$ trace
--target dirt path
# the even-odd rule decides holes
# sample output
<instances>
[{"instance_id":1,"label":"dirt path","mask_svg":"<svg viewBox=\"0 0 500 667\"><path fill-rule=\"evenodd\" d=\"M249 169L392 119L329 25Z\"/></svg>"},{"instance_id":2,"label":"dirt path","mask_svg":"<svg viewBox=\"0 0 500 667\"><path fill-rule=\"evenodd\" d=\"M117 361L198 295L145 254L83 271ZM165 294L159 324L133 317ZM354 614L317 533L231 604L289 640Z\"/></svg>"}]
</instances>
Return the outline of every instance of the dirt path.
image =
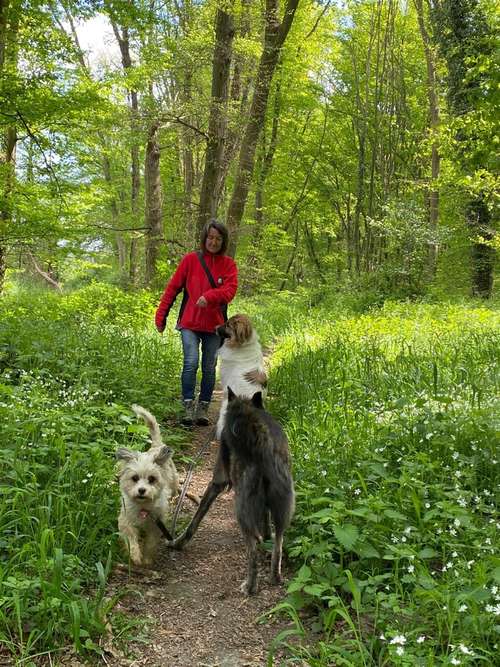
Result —
<instances>
[{"instance_id":1,"label":"dirt path","mask_svg":"<svg viewBox=\"0 0 500 667\"><path fill-rule=\"evenodd\" d=\"M112 580L112 588L126 585L132 592L118 604L118 608L128 614L148 618L151 622L148 642L133 648L136 660L117 659L106 661L111 665L128 665L135 667L254 667L266 665L267 649L272 640L285 624L279 621L263 624L257 622L259 617L275 605L284 595L284 587L271 587L268 582L269 558L259 565L259 594L249 599L241 593L239 587L245 576L246 564L244 544L234 517L232 492L221 495L214 504L190 544L181 552L172 551L163 546L155 567L156 571L139 574L116 573ZM218 444L214 442L194 472L190 490L201 496L210 479ZM193 429L192 454L196 454L209 435L212 427L200 428ZM183 516L191 515L196 507L186 498L183 507ZM212 419L216 418L220 401L220 392L214 396Z\"/></svg>"}]
</instances>

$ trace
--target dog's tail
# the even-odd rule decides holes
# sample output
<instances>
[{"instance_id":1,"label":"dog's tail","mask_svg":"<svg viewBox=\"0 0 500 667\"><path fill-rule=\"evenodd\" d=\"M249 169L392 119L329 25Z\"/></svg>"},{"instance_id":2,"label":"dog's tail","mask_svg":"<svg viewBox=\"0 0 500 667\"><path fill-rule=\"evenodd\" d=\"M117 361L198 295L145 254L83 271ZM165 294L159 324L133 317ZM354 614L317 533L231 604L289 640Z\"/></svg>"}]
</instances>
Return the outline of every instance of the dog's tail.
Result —
<instances>
[{"instance_id":1,"label":"dog's tail","mask_svg":"<svg viewBox=\"0 0 500 667\"><path fill-rule=\"evenodd\" d=\"M135 412L137 416L143 418L150 431L150 435L153 447L161 447L163 443L162 442L161 435L158 423L155 417L151 413L141 406L133 404L131 409Z\"/></svg>"}]
</instances>

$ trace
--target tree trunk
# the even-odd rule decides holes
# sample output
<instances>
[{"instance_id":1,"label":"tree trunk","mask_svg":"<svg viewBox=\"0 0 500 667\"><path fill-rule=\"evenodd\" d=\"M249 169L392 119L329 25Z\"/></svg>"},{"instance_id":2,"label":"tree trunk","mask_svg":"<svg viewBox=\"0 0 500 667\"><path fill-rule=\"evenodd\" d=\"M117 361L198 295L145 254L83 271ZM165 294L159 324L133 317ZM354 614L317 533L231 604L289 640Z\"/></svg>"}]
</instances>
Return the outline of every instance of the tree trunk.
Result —
<instances>
[{"instance_id":1,"label":"tree trunk","mask_svg":"<svg viewBox=\"0 0 500 667\"><path fill-rule=\"evenodd\" d=\"M193 148L193 130L186 126L183 126L181 135L182 149L182 158L184 193L184 213L186 221L186 227L188 238L195 237L193 203L193 196L195 169L194 165ZM184 76L183 87L184 103L188 109L191 109L192 101L192 72L188 64ZM189 123L192 119L188 116L187 120Z\"/></svg>"},{"instance_id":2,"label":"tree trunk","mask_svg":"<svg viewBox=\"0 0 500 667\"><path fill-rule=\"evenodd\" d=\"M230 254L234 256L237 240L237 234L244 211L254 167L256 146L264 121L272 78L284 43L291 27L299 0L288 0L283 20L281 23L278 14L278 0L266 0L266 20L263 52L260 59L249 116L240 150L238 166L234 187L227 214L227 222L230 233Z\"/></svg>"},{"instance_id":3,"label":"tree trunk","mask_svg":"<svg viewBox=\"0 0 500 667\"><path fill-rule=\"evenodd\" d=\"M162 235L162 201L160 171L160 149L158 141L158 135L159 123L157 122L150 127L146 149L145 166L146 217L145 219L146 233L145 264L145 286L151 285L156 277L156 267L159 251L160 239Z\"/></svg>"},{"instance_id":4,"label":"tree trunk","mask_svg":"<svg viewBox=\"0 0 500 667\"><path fill-rule=\"evenodd\" d=\"M227 113L232 45L234 34L234 21L232 15L218 8L216 16L216 40L214 48L212 75L211 104L204 172L200 196L200 204L198 220L198 231L201 231L210 218L216 217L218 204L217 198L218 184L224 146L227 124Z\"/></svg>"},{"instance_id":5,"label":"tree trunk","mask_svg":"<svg viewBox=\"0 0 500 667\"><path fill-rule=\"evenodd\" d=\"M448 102L451 113L458 118L474 110L477 105L477 92L480 88L480 73L470 77L470 62L480 53L487 55L487 47L492 57L491 47L485 46L492 42L493 31L482 9L480 0L442 0L433 6L434 32L448 66ZM482 243L479 239L491 240L493 234L491 226L491 213L486 202L486 193L472 194L466 210L466 220L471 232L472 293L488 299L492 292L495 251L492 246ZM465 173L479 170L482 166L468 161L468 149L459 150L459 159ZM474 140L474 126L458 131L456 138L458 142L465 144Z\"/></svg>"},{"instance_id":6,"label":"tree trunk","mask_svg":"<svg viewBox=\"0 0 500 667\"><path fill-rule=\"evenodd\" d=\"M271 169L275 151L277 146L278 132L280 113L280 81L277 82L274 100L271 136L269 142L269 146L266 146L266 139L265 132L262 133L260 157L260 167L255 188L254 227L252 249L248 256L246 280L247 285L241 286L249 292L258 281L259 269L259 256L260 246L263 234L264 224L264 192L266 181Z\"/></svg>"},{"instance_id":7,"label":"tree trunk","mask_svg":"<svg viewBox=\"0 0 500 667\"><path fill-rule=\"evenodd\" d=\"M482 198L477 198L469 203L467 210L467 221L471 230L472 242L471 249L472 271L472 295L484 298L490 298L493 286L493 274L495 262L495 252L493 247L481 241L482 238L487 242L492 240L494 236L494 232L490 227L490 213L486 203Z\"/></svg>"},{"instance_id":8,"label":"tree trunk","mask_svg":"<svg viewBox=\"0 0 500 667\"><path fill-rule=\"evenodd\" d=\"M219 205L223 196L226 179L235 156L239 149L241 141L241 126L247 112L248 91L251 83L251 77L245 66L247 57L239 53L234 58L233 72L229 97L230 115L232 111L231 122L228 122L222 157L216 187L216 200ZM249 36L251 27L250 10L251 0L242 0L241 19L237 36L244 40Z\"/></svg>"},{"instance_id":9,"label":"tree trunk","mask_svg":"<svg viewBox=\"0 0 500 667\"><path fill-rule=\"evenodd\" d=\"M429 222L431 231L436 235L438 225L439 209L439 192L436 184L439 177L440 167L440 158L437 141L437 137L439 122L439 109L436 82L436 70L435 55L433 51L431 39L426 26L423 4L423 0L414 0L417 13L418 23L425 55L427 72L427 88L429 111L429 131L432 139L431 150L431 176L427 198L428 198ZM430 277L434 277L436 270L438 246L436 241L429 246L428 261L428 270Z\"/></svg>"},{"instance_id":10,"label":"tree trunk","mask_svg":"<svg viewBox=\"0 0 500 667\"><path fill-rule=\"evenodd\" d=\"M6 129L1 137L0 156L0 165L3 169L5 174L2 186L3 191L0 196L4 200L0 212L0 295L3 290L7 265L7 247L4 240L8 228L12 222L12 205L11 200L14 181L17 139L17 132L14 125ZM18 53L17 38L19 23L19 4L15 1L11 3L7 0L0 0L0 77L6 66L17 68Z\"/></svg>"},{"instance_id":11,"label":"tree trunk","mask_svg":"<svg viewBox=\"0 0 500 667\"><path fill-rule=\"evenodd\" d=\"M138 137L139 133L138 112L138 98L137 91L133 89L129 89L128 93L129 97L130 111L131 147L130 151L131 159L131 226L137 226L138 221L140 182L139 149ZM112 21L111 24L120 49L123 69L126 74L133 66L130 51L129 32L127 26L122 26L120 34L120 29L116 23ZM137 238L132 231L130 243L129 262L129 279L132 286L136 285L137 275Z\"/></svg>"},{"instance_id":12,"label":"tree trunk","mask_svg":"<svg viewBox=\"0 0 500 667\"><path fill-rule=\"evenodd\" d=\"M49 272L43 271L37 262L33 254L28 250L27 254L31 261L33 265L35 272L42 277L43 280L52 288L56 290L60 293L63 291L59 283L51 276Z\"/></svg>"}]
</instances>

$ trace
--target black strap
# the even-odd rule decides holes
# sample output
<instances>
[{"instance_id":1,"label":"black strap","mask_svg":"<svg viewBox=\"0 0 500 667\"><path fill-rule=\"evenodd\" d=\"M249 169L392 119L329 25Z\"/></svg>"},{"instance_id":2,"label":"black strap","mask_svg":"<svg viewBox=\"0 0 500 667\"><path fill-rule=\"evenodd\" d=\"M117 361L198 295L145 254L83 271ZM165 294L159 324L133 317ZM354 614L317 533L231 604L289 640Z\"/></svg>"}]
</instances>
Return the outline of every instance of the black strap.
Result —
<instances>
[{"instance_id":1,"label":"black strap","mask_svg":"<svg viewBox=\"0 0 500 667\"><path fill-rule=\"evenodd\" d=\"M197 255L210 283L211 287L215 289L217 286L213 277L205 261L202 253L198 251Z\"/></svg>"},{"instance_id":2,"label":"black strap","mask_svg":"<svg viewBox=\"0 0 500 667\"><path fill-rule=\"evenodd\" d=\"M202 253L198 251L197 255L200 262L206 274L211 286L214 289L218 287L205 261ZM227 304L221 304L221 310L225 323L228 319L227 312Z\"/></svg>"},{"instance_id":3,"label":"black strap","mask_svg":"<svg viewBox=\"0 0 500 667\"><path fill-rule=\"evenodd\" d=\"M166 539L170 541L173 541L173 537L164 524L160 518L156 518L155 521L156 524Z\"/></svg>"}]
</instances>

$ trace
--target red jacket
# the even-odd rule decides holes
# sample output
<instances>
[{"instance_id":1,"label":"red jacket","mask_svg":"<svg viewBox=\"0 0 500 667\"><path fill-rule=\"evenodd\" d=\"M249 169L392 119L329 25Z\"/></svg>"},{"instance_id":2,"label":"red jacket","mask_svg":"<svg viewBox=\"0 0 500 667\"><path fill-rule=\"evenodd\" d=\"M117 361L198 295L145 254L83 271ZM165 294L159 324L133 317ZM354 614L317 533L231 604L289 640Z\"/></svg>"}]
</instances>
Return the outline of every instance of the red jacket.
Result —
<instances>
[{"instance_id":1,"label":"red jacket","mask_svg":"<svg viewBox=\"0 0 500 667\"><path fill-rule=\"evenodd\" d=\"M221 306L230 302L234 297L238 286L237 277L237 268L233 259L226 255L217 255L205 252L203 256L217 286L212 288L196 252L191 252L183 257L177 269L168 283L164 291L155 316L155 323L157 328L161 333L165 328L167 316L178 294L184 289L188 299L181 308L177 327L196 331L213 333L216 327L224 322ZM203 308L195 305L200 296L204 296L208 305Z\"/></svg>"}]
</instances>

